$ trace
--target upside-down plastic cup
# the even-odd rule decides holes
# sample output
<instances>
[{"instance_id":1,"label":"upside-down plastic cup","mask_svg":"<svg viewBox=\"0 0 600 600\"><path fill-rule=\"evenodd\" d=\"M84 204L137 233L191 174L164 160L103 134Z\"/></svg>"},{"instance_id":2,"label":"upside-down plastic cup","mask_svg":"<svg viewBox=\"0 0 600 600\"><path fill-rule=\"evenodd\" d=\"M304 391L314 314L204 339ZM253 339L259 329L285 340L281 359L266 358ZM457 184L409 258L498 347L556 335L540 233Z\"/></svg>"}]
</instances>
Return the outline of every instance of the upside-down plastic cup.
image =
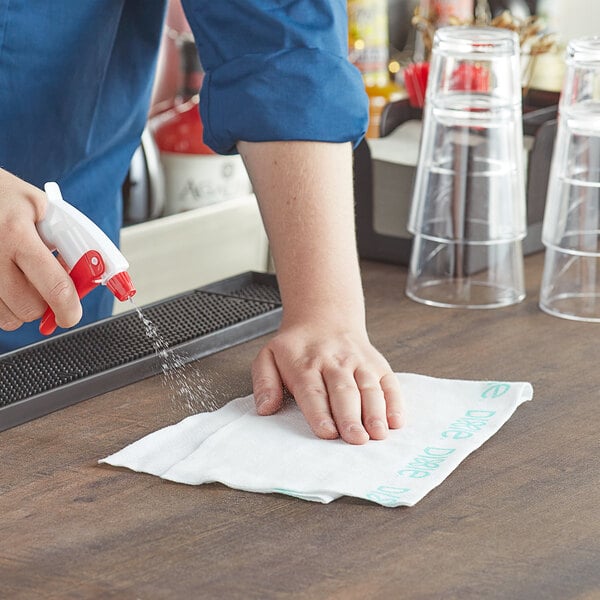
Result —
<instances>
[{"instance_id":1,"label":"upside-down plastic cup","mask_svg":"<svg viewBox=\"0 0 600 600\"><path fill-rule=\"evenodd\" d=\"M492 308L515 304L524 298L523 256L521 243L526 234L521 96L518 38L515 33L501 28L451 27L437 29L434 39L425 106L420 151L408 228L414 237L406 293L411 299L434 306L476 308Z\"/></svg>"},{"instance_id":2,"label":"upside-down plastic cup","mask_svg":"<svg viewBox=\"0 0 600 600\"><path fill-rule=\"evenodd\" d=\"M545 246L545 262L540 297L540 306L546 313L573 320L600 322L600 36L572 40L568 45L566 56L567 67L559 105L559 119L550 174L543 225L542 240Z\"/></svg>"}]
</instances>

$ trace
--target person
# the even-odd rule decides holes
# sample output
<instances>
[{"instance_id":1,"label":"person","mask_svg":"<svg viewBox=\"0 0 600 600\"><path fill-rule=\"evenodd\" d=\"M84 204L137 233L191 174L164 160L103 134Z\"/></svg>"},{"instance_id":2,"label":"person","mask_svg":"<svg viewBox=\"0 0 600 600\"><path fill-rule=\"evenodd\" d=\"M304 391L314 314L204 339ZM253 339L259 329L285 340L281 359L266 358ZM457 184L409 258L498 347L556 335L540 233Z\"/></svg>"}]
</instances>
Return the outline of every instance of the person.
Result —
<instances>
[{"instance_id":1,"label":"person","mask_svg":"<svg viewBox=\"0 0 600 600\"><path fill-rule=\"evenodd\" d=\"M294 397L316 436L358 444L387 437L389 428L401 427L401 391L388 363L369 341L354 230L352 148L367 130L367 105L360 73L347 61L346 12L343 0L299 0L292 2L183 0L206 74L200 98L206 143L221 154L240 152L252 180L272 249L283 305L282 324L251 364L253 388L259 415L274 414L281 406L285 387ZM146 122L166 0L57 1L33 0L26 5L6 4L0 10L0 279L0 352L39 340L38 321L48 305L54 310L58 325L67 328L110 315L113 298L102 285L80 303L70 278L38 236L35 225L44 215L47 200L41 189L45 181L57 180L66 198L85 213L117 243L121 218L121 185Z\"/></svg>"}]
</instances>

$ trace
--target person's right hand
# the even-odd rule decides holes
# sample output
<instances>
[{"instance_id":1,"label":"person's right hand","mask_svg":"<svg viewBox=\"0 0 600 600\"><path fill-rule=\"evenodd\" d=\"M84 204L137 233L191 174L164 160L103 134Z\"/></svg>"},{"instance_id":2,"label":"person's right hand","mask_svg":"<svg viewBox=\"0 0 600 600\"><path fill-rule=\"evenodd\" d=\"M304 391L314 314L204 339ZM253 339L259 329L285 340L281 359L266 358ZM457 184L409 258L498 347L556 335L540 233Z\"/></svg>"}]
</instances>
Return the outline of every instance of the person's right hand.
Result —
<instances>
[{"instance_id":1,"label":"person's right hand","mask_svg":"<svg viewBox=\"0 0 600 600\"><path fill-rule=\"evenodd\" d=\"M11 331L18 329L22 324L41 318L48 306L54 311L57 324L62 327L72 327L81 319L82 310L74 284L60 263L45 245L37 232L36 223L44 217L47 203L44 192L0 168L0 329Z\"/></svg>"}]
</instances>

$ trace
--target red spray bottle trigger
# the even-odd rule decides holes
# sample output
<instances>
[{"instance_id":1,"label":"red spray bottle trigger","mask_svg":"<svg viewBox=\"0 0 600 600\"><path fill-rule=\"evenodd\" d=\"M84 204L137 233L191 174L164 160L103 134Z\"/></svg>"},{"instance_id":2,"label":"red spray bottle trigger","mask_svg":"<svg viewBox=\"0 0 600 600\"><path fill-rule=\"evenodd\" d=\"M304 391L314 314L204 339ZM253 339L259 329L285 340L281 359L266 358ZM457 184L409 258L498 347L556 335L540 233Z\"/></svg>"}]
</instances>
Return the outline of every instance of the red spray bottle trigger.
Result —
<instances>
[{"instance_id":1,"label":"red spray bottle trigger","mask_svg":"<svg viewBox=\"0 0 600 600\"><path fill-rule=\"evenodd\" d=\"M74 284L80 299L87 295L87 294L101 283L101 277L105 270L105 266L100 253L94 250L90 250L83 255L77 262L71 270L69 274ZM53 333L57 326L54 313L51 308L48 308L41 320L39 330L44 335L49 335Z\"/></svg>"}]
</instances>

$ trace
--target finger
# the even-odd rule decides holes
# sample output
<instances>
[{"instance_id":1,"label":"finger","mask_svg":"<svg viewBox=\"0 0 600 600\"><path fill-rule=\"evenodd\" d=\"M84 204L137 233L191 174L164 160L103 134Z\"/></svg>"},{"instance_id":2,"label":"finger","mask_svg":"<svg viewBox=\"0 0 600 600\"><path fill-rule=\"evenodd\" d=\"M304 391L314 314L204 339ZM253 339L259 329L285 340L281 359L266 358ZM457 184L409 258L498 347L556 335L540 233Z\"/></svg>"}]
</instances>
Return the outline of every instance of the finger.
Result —
<instances>
[{"instance_id":1,"label":"finger","mask_svg":"<svg viewBox=\"0 0 600 600\"><path fill-rule=\"evenodd\" d=\"M2 299L7 309L11 312L13 317L21 324L25 322L29 322L40 318L46 309L46 303L36 290L32 286L21 271L13 262L0 266L0 279L2 282Z\"/></svg>"},{"instance_id":2,"label":"finger","mask_svg":"<svg viewBox=\"0 0 600 600\"><path fill-rule=\"evenodd\" d=\"M404 422L403 418L402 397L401 387L396 376L393 372L389 372L381 378L380 383L384 394L386 405L386 410L387 420L390 428L395 429L402 427Z\"/></svg>"},{"instance_id":3,"label":"finger","mask_svg":"<svg viewBox=\"0 0 600 600\"><path fill-rule=\"evenodd\" d=\"M384 394L378 377L369 370L360 368L355 371L355 379L360 391L362 411L362 422L371 439L386 439L388 432L388 423L386 415L386 404Z\"/></svg>"},{"instance_id":4,"label":"finger","mask_svg":"<svg viewBox=\"0 0 600 600\"><path fill-rule=\"evenodd\" d=\"M76 289L69 275L43 243L34 230L34 235L28 236L28 242L24 242L22 249L15 256L15 261L17 265L55 314L57 324L62 327L68 328L78 323L82 315L82 310Z\"/></svg>"},{"instance_id":5,"label":"finger","mask_svg":"<svg viewBox=\"0 0 600 600\"><path fill-rule=\"evenodd\" d=\"M361 397L352 371L342 367L326 367L323 371L323 376L327 390L332 413L338 430L343 439L350 444L364 444L370 438L362 423L361 416Z\"/></svg>"},{"instance_id":6,"label":"finger","mask_svg":"<svg viewBox=\"0 0 600 600\"><path fill-rule=\"evenodd\" d=\"M302 373L296 381L289 382L288 386L309 425L314 433L319 437L325 439L334 439L340 436L334 421L329 404L327 390L320 372L316 369L310 369Z\"/></svg>"},{"instance_id":7,"label":"finger","mask_svg":"<svg viewBox=\"0 0 600 600\"><path fill-rule=\"evenodd\" d=\"M7 331L13 331L19 328L24 322L17 318L14 314L6 305L1 299L0 302L0 329Z\"/></svg>"},{"instance_id":8,"label":"finger","mask_svg":"<svg viewBox=\"0 0 600 600\"><path fill-rule=\"evenodd\" d=\"M252 371L253 391L258 414L263 415L269 415L275 413L281 408L283 401L283 384L272 353L268 348L263 348L259 353L255 359L252 366Z\"/></svg>"}]
</instances>

